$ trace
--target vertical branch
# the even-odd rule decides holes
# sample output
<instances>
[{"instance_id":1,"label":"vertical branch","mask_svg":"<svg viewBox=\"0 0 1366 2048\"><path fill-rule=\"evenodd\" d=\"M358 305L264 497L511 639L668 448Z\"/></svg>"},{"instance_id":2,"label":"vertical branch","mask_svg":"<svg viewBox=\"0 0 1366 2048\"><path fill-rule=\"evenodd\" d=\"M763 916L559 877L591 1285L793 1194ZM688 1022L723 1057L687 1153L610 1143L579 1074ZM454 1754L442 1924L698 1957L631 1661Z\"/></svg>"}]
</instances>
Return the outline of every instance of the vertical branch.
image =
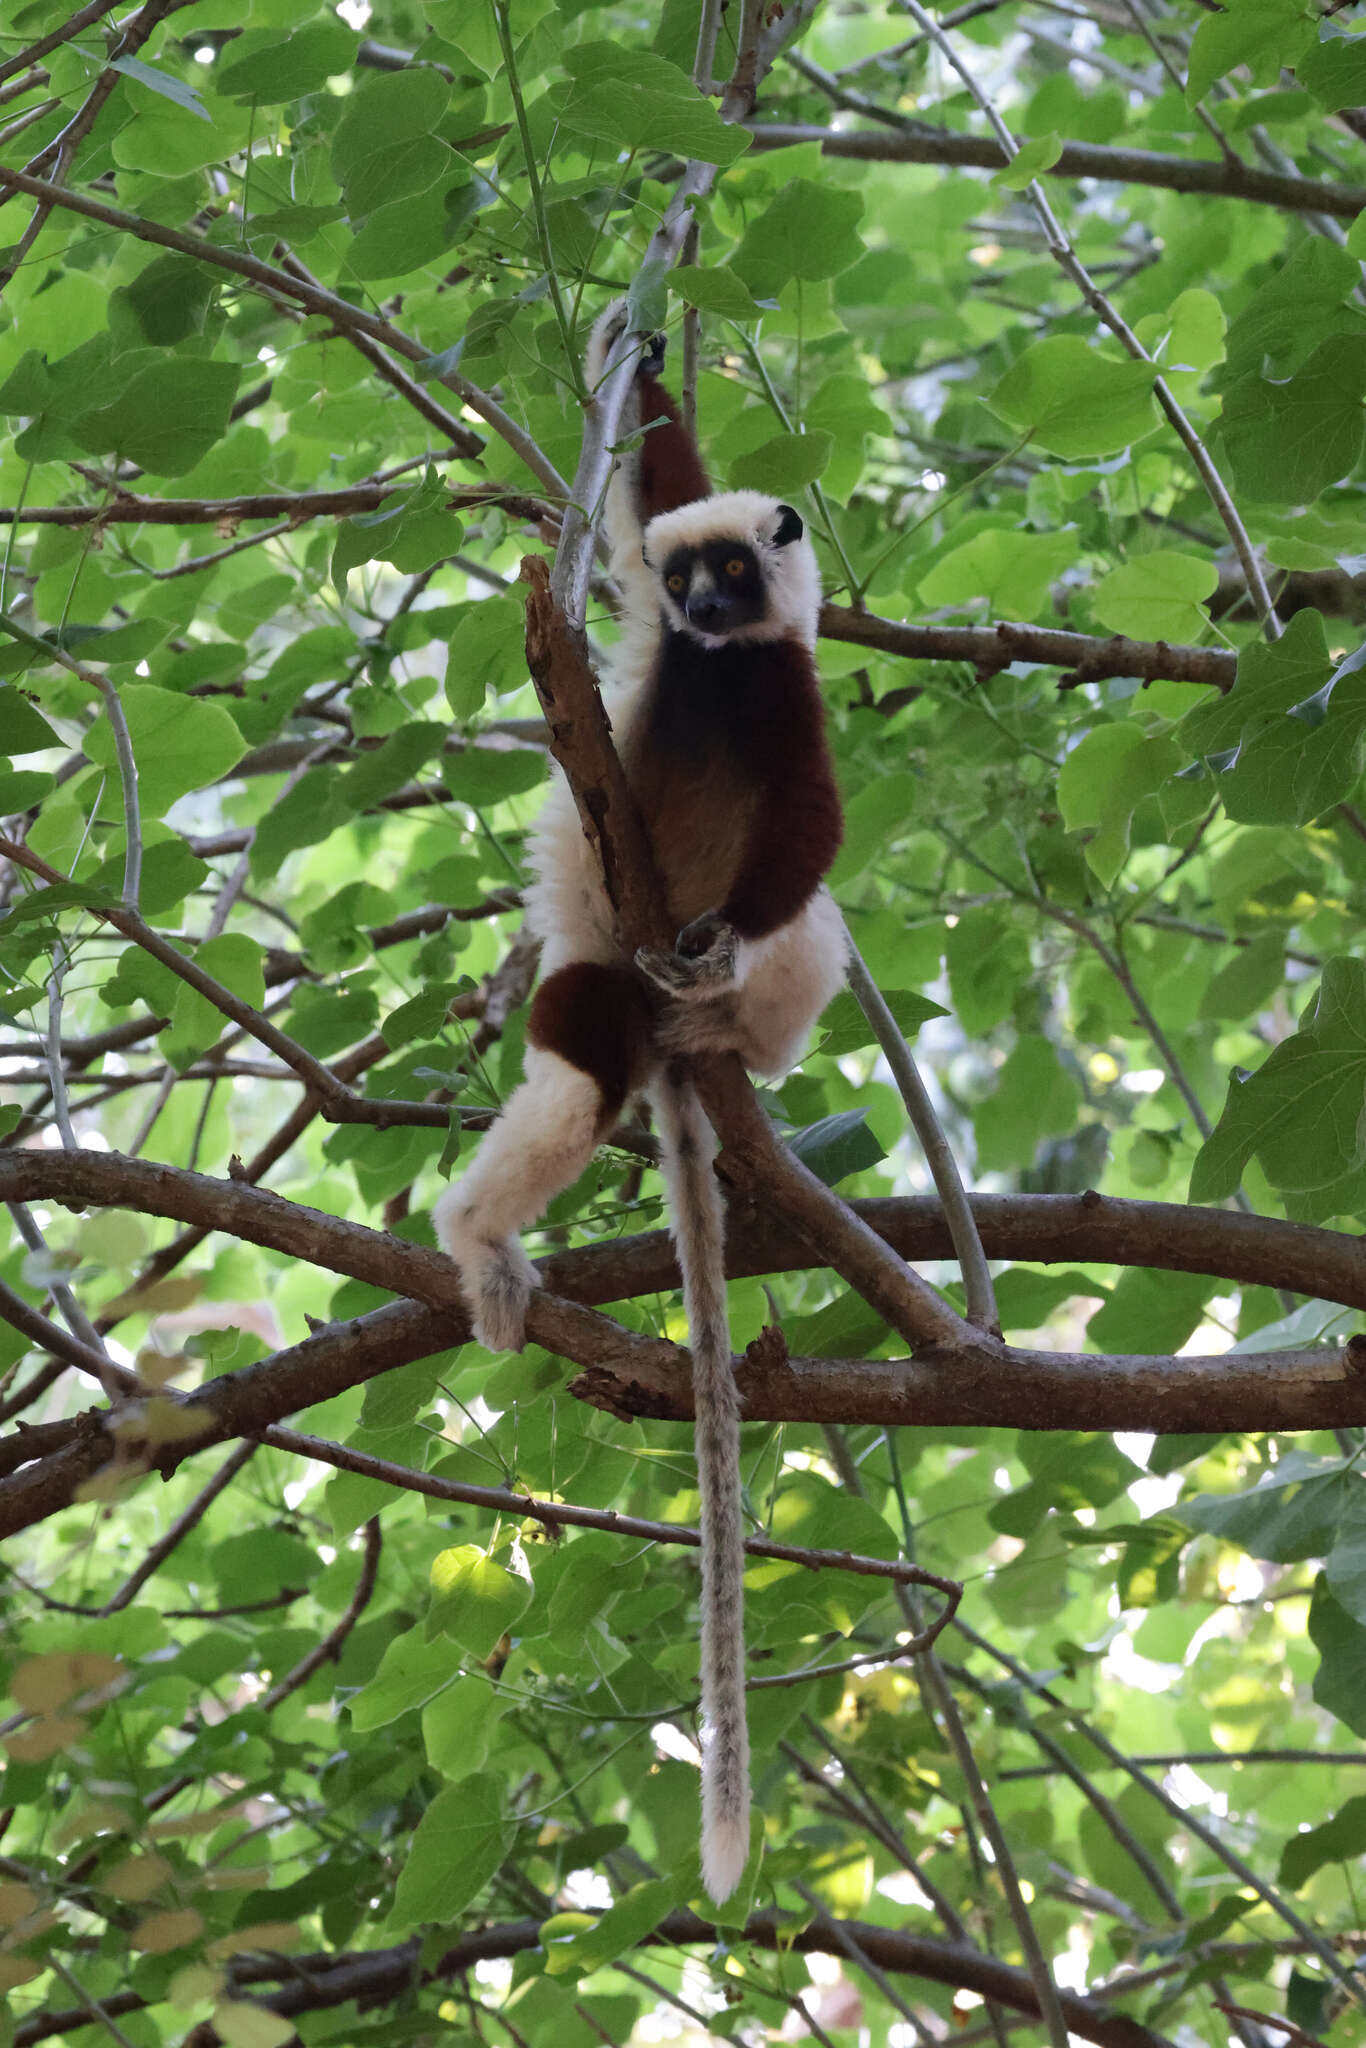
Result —
<instances>
[{"instance_id":1,"label":"vertical branch","mask_svg":"<svg viewBox=\"0 0 1366 2048\"><path fill-rule=\"evenodd\" d=\"M846 927L850 987L890 1066L941 1201L965 1284L967 1321L988 1332L1000 1336L1000 1324L989 1267L954 1155L923 1083L908 1044Z\"/></svg>"},{"instance_id":2,"label":"vertical branch","mask_svg":"<svg viewBox=\"0 0 1366 2048\"><path fill-rule=\"evenodd\" d=\"M64 978L70 959L59 936L55 941L52 968L46 984L47 1012L45 1031L45 1060L54 1116L63 1149L75 1151L78 1144L71 1121L61 1040Z\"/></svg>"},{"instance_id":3,"label":"vertical branch","mask_svg":"<svg viewBox=\"0 0 1366 2048\"><path fill-rule=\"evenodd\" d=\"M69 1285L49 1273L44 1282L53 1302L72 1335L92 1356L91 1363L97 1370L102 1387L112 1402L122 1390L122 1369L115 1366L99 1333L86 1314ZM43 1234L25 1203L11 1200L7 1206L23 1243L50 1264L51 1256Z\"/></svg>"},{"instance_id":4,"label":"vertical branch","mask_svg":"<svg viewBox=\"0 0 1366 2048\"><path fill-rule=\"evenodd\" d=\"M137 764L125 713L116 687L108 677L96 677L96 681L113 734L122 795L126 841L122 900L126 908L136 915L139 908L140 884L143 851Z\"/></svg>"},{"instance_id":5,"label":"vertical branch","mask_svg":"<svg viewBox=\"0 0 1366 2048\"><path fill-rule=\"evenodd\" d=\"M722 0L701 0L697 43L692 75L694 83L700 93L710 95L713 89L715 54L722 9Z\"/></svg>"}]
</instances>

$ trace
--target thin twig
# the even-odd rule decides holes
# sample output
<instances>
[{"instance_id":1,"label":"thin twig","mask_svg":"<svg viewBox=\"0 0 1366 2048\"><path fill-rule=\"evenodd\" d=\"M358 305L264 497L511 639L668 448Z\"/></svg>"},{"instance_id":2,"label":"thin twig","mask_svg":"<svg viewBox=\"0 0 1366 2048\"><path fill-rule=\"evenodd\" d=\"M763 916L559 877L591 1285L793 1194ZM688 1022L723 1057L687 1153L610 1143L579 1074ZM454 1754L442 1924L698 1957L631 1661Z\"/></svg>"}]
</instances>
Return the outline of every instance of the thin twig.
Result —
<instances>
[{"instance_id":1,"label":"thin twig","mask_svg":"<svg viewBox=\"0 0 1366 2048\"><path fill-rule=\"evenodd\" d=\"M846 926L850 987L889 1064L941 1201L963 1277L968 1321L987 1332L1000 1336L1000 1320L989 1268L955 1158L908 1045Z\"/></svg>"},{"instance_id":2,"label":"thin twig","mask_svg":"<svg viewBox=\"0 0 1366 2048\"><path fill-rule=\"evenodd\" d=\"M362 1569L348 1606L332 1630L263 1696L260 1702L262 1710L269 1712L302 1686L325 1661L338 1659L343 1644L361 1617L373 1593L377 1578L382 1545L379 1517L373 1515L365 1524Z\"/></svg>"},{"instance_id":3,"label":"thin twig","mask_svg":"<svg viewBox=\"0 0 1366 2048\"><path fill-rule=\"evenodd\" d=\"M87 4L80 8L62 24L37 39L14 56L0 62L0 82L8 79L27 65L35 64L52 50L73 38L103 16L113 11L119 0L87 0Z\"/></svg>"},{"instance_id":4,"label":"thin twig","mask_svg":"<svg viewBox=\"0 0 1366 2048\"><path fill-rule=\"evenodd\" d=\"M700 1530L555 1500L549 1501L505 1487L484 1487L449 1480L280 1426L273 1426L261 1434L274 1447L432 1498L459 1502L538 1521L548 1528L579 1527L658 1544L700 1548ZM876 1558L852 1553L784 1544L753 1535L745 1539L746 1554L797 1564L812 1570L842 1570L904 1584L928 1585L945 1596L946 1610L900 1650L909 1653L935 1640L956 1607L962 1587L905 1560Z\"/></svg>"}]
</instances>

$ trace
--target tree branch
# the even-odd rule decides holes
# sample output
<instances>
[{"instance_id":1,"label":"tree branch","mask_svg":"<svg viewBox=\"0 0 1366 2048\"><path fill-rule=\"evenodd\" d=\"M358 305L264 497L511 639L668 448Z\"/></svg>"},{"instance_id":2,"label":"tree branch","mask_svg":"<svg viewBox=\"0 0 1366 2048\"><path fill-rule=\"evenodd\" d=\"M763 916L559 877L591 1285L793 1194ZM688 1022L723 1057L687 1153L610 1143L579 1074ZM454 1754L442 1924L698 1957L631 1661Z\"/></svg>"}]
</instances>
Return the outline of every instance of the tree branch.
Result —
<instances>
[{"instance_id":1,"label":"tree branch","mask_svg":"<svg viewBox=\"0 0 1366 2048\"><path fill-rule=\"evenodd\" d=\"M252 494L222 499L146 498L116 486L108 503L49 506L0 507L0 525L44 524L57 526L174 525L210 524L231 529L245 519L285 519L292 527L316 516L341 518L377 509L395 490L395 482L380 478L329 490ZM458 511L492 505L539 525L547 516L558 516L557 509L522 493L494 485L449 485L445 501L447 509ZM450 459L446 454L437 454L436 460Z\"/></svg>"},{"instance_id":2,"label":"tree branch","mask_svg":"<svg viewBox=\"0 0 1366 2048\"><path fill-rule=\"evenodd\" d=\"M285 1977L289 1982L256 2002L286 2017L335 2008L356 2000L368 2004L397 2000L420 1984L463 1975L480 1962L507 1959L540 1947L542 1920L532 1918L488 1926L461 1936L426 1970L417 1938L390 1949L339 1955L327 1953L289 1959L243 1958L231 1964L231 1993ZM1037 2020L1038 2006L1027 1973L966 1943L944 1942L857 1920L841 1920L837 1928L883 1970L971 1991ZM844 1955L835 1933L820 1925L800 1926L790 1915L769 1909L751 1914L742 1928L719 1928L684 1909L670 1912L641 1945L714 1947L719 1937L774 1951ZM1166 2038L1099 2000L1062 1991L1061 2004L1070 2032L1100 2048L1172 2048ZM37 2043L95 2020L78 2007L69 2013L38 2013L15 2028L15 2048L37 2048ZM105 2004L112 2014L142 2009L138 1993L114 1994Z\"/></svg>"},{"instance_id":3,"label":"tree branch","mask_svg":"<svg viewBox=\"0 0 1366 2048\"><path fill-rule=\"evenodd\" d=\"M1230 164L1226 161L1172 156L1154 152L1067 140L1057 160L1039 174L1051 178L1084 178L1155 186L1179 192L1230 198L1300 212L1319 212L1345 220L1353 220L1366 204L1366 189ZM817 142L825 155L861 161L923 163L998 170L1007 162L1006 154L994 140L909 122L899 131L832 130L809 124L749 122L757 151Z\"/></svg>"}]
</instances>

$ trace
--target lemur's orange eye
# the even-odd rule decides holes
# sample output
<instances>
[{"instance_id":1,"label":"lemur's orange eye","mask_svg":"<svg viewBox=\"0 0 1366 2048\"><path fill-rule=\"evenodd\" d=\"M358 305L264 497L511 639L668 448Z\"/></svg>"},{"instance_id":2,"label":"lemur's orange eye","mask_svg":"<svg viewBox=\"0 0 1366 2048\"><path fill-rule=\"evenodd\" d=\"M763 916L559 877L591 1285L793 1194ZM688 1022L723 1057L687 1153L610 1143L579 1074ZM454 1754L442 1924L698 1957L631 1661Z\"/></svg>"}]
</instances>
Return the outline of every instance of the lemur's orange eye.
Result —
<instances>
[{"instance_id":1,"label":"lemur's orange eye","mask_svg":"<svg viewBox=\"0 0 1366 2048\"><path fill-rule=\"evenodd\" d=\"M737 578L744 575L746 566L743 560L739 558L733 558L725 564L725 572L728 577Z\"/></svg>"},{"instance_id":2,"label":"lemur's orange eye","mask_svg":"<svg viewBox=\"0 0 1366 2048\"><path fill-rule=\"evenodd\" d=\"M675 573L667 578L667 589L676 594L682 593L685 587L685 579L681 574Z\"/></svg>"}]
</instances>

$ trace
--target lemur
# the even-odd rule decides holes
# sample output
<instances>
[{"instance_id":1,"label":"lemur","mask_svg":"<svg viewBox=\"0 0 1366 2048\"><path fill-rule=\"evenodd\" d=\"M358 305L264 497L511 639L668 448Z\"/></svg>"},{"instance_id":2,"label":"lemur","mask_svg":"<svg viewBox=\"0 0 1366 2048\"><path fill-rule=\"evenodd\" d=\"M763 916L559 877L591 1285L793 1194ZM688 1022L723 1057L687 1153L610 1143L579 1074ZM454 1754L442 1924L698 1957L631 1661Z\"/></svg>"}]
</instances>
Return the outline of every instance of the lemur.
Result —
<instances>
[{"instance_id":1,"label":"lemur","mask_svg":"<svg viewBox=\"0 0 1366 2048\"><path fill-rule=\"evenodd\" d=\"M822 881L841 842L842 822L813 653L820 593L815 555L796 510L753 490L713 495L695 445L662 383L663 337L643 344L621 429L628 445L609 483L604 519L624 603L608 701L623 767L646 823L677 935L675 952L625 951L568 786L557 774L531 840L527 920L542 942L542 978L529 1015L524 1075L463 1177L440 1196L433 1215L439 1242L459 1266L477 1340L492 1350L520 1349L535 1272L517 1237L581 1173L632 1097L644 1093L653 1109L690 1333L702 1534L702 1875L718 1904L736 1887L748 1857L750 1800L742 1609L743 1529L738 1399L727 1322L721 1199L713 1170L716 1142L688 1076L688 1054L735 1050L755 1072L774 1077L795 1063L814 1019L840 988L846 972L844 924ZM596 322L585 361L589 388L596 388L626 313L619 301Z\"/></svg>"}]
</instances>

